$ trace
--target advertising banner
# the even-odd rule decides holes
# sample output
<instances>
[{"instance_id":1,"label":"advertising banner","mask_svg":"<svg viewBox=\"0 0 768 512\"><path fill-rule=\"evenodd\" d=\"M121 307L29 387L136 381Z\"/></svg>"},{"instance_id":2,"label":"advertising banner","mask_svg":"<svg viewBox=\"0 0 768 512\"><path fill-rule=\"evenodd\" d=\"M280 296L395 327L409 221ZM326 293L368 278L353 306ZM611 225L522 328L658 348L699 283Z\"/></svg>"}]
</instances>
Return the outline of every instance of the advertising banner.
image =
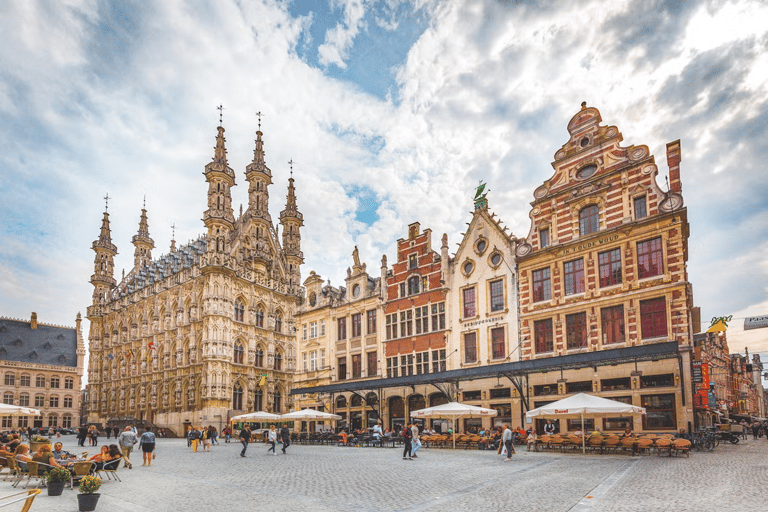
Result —
<instances>
[{"instance_id":1,"label":"advertising banner","mask_svg":"<svg viewBox=\"0 0 768 512\"><path fill-rule=\"evenodd\" d=\"M756 317L749 317L745 318L744 323L744 330L749 330L768 327L768 316L760 316Z\"/></svg>"}]
</instances>

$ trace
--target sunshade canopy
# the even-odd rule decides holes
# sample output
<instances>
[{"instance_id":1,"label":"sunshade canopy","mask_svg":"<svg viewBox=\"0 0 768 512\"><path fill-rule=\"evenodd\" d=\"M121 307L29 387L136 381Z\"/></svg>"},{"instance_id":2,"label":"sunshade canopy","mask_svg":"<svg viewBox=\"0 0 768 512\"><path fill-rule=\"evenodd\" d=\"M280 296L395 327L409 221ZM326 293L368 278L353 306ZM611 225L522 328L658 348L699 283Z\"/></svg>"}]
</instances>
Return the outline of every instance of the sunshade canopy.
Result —
<instances>
[{"instance_id":1,"label":"sunshade canopy","mask_svg":"<svg viewBox=\"0 0 768 512\"><path fill-rule=\"evenodd\" d=\"M342 418L341 416L311 409L303 409L305 410L296 411L282 415L280 419L287 420L313 420L317 421L328 420L338 420Z\"/></svg>"},{"instance_id":2,"label":"sunshade canopy","mask_svg":"<svg viewBox=\"0 0 768 512\"><path fill-rule=\"evenodd\" d=\"M622 415L645 414L646 410L641 407L583 393L580 393L526 412L526 417L579 418L583 416L609 416Z\"/></svg>"},{"instance_id":3,"label":"sunshade canopy","mask_svg":"<svg viewBox=\"0 0 768 512\"><path fill-rule=\"evenodd\" d=\"M410 412L412 417L424 418L428 417L441 418L476 417L492 417L497 415L497 411L493 409L489 409L456 402L449 402L449 403Z\"/></svg>"},{"instance_id":4,"label":"sunshade canopy","mask_svg":"<svg viewBox=\"0 0 768 512\"><path fill-rule=\"evenodd\" d=\"M270 413L263 411L257 411L255 412L249 413L233 417L230 421L277 421L283 418L279 415Z\"/></svg>"},{"instance_id":5,"label":"sunshade canopy","mask_svg":"<svg viewBox=\"0 0 768 512\"><path fill-rule=\"evenodd\" d=\"M4 404L0 403L0 415L23 416L29 415L36 416L41 416L41 411L31 408L27 407Z\"/></svg>"}]
</instances>

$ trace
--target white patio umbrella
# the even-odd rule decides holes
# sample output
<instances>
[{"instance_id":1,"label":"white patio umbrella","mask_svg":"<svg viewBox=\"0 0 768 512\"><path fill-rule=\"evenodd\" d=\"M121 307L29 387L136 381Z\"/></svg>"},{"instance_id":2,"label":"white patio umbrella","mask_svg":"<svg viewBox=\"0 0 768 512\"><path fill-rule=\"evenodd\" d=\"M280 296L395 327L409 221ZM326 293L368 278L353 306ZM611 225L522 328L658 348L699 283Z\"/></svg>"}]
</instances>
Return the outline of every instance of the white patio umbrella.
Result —
<instances>
[{"instance_id":1,"label":"white patio umbrella","mask_svg":"<svg viewBox=\"0 0 768 512\"><path fill-rule=\"evenodd\" d=\"M270 413L263 411L258 411L249 413L232 417L230 421L238 421L242 422L253 421L272 421L272 422L280 420L281 416L277 414Z\"/></svg>"},{"instance_id":2,"label":"white patio umbrella","mask_svg":"<svg viewBox=\"0 0 768 512\"><path fill-rule=\"evenodd\" d=\"M29 415L34 416L40 416L42 411L27 407L4 404L0 403L0 415L5 416L25 416Z\"/></svg>"},{"instance_id":3,"label":"white patio umbrella","mask_svg":"<svg viewBox=\"0 0 768 512\"><path fill-rule=\"evenodd\" d=\"M343 418L338 415L310 409L305 409L296 411L282 415L280 419L294 421L292 420L321 421L329 420L333 421L341 419Z\"/></svg>"},{"instance_id":4,"label":"white patio umbrella","mask_svg":"<svg viewBox=\"0 0 768 512\"><path fill-rule=\"evenodd\" d=\"M584 393L580 393L561 400L554 402L527 412L526 417L535 418L581 418L582 431L584 427L584 417L610 417L620 415L638 415L647 413L644 408ZM585 452L585 435L582 435L583 454Z\"/></svg>"},{"instance_id":5,"label":"white patio umbrella","mask_svg":"<svg viewBox=\"0 0 768 512\"><path fill-rule=\"evenodd\" d=\"M411 417L424 418L446 418L452 420L454 434L453 435L453 448L455 448L455 439L456 435L455 420L459 418L488 417L493 417L497 415L496 410L454 402L449 403L410 412Z\"/></svg>"}]
</instances>

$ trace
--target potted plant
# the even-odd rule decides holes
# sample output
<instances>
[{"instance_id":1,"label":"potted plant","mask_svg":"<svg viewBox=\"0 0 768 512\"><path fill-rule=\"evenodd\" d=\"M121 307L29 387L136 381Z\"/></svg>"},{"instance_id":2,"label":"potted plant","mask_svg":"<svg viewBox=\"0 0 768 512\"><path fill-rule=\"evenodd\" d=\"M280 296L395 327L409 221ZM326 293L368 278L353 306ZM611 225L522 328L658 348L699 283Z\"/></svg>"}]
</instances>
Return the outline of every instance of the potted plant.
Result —
<instances>
[{"instance_id":1,"label":"potted plant","mask_svg":"<svg viewBox=\"0 0 768 512\"><path fill-rule=\"evenodd\" d=\"M102 480L98 477L92 476L85 476L81 478L79 486L80 495L78 493L79 511L84 512L94 511L96 507L100 494L97 493L102 484Z\"/></svg>"},{"instance_id":2,"label":"potted plant","mask_svg":"<svg viewBox=\"0 0 768 512\"><path fill-rule=\"evenodd\" d=\"M50 440L44 437L38 436L33 436L30 442L30 452L34 454L44 445L51 444Z\"/></svg>"},{"instance_id":3,"label":"potted plant","mask_svg":"<svg viewBox=\"0 0 768 512\"><path fill-rule=\"evenodd\" d=\"M71 474L66 468L60 467L54 467L44 475L47 482L48 496L59 496L62 494L65 484L71 480Z\"/></svg>"}]
</instances>

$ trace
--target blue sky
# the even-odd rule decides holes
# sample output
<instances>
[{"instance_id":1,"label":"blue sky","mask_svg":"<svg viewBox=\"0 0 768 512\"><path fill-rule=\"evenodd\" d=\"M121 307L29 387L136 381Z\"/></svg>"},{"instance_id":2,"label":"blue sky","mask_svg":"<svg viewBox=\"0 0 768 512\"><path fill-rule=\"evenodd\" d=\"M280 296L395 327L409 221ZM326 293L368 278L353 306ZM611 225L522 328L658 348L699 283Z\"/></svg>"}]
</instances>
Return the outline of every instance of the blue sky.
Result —
<instances>
[{"instance_id":1,"label":"blue sky","mask_svg":"<svg viewBox=\"0 0 768 512\"><path fill-rule=\"evenodd\" d=\"M709 2L431 0L205 1L124 2L11 0L0 5L0 193L0 315L26 319L34 309L41 321L71 325L90 302L93 255L89 245L98 236L105 194L109 192L113 239L118 248L117 273L132 266L131 236L136 232L145 195L155 257L168 251L173 223L179 244L202 234L206 187L201 172L212 157L218 105L223 103L229 162L238 175L233 204L247 203L244 169L252 157L257 111L261 111L267 162L275 175L270 197L273 219L283 207L291 158L305 227L302 233L305 277L311 270L339 284L356 245L364 262L377 267L383 253L393 260L395 244L414 220L433 230L435 245L445 231L453 247L468 220L474 188L480 178L488 183L490 207L519 238L528 235L531 192L552 174L553 153L567 140L566 124L583 101L600 109L604 123L618 126L626 145L648 145L659 167L662 186L666 172L665 143L682 139L682 182L691 230L688 270L703 318L734 314L731 347L768 353L768 330L739 333L740 318L768 313L768 193L764 160L768 141L768 5L756 0Z\"/></svg>"}]
</instances>

